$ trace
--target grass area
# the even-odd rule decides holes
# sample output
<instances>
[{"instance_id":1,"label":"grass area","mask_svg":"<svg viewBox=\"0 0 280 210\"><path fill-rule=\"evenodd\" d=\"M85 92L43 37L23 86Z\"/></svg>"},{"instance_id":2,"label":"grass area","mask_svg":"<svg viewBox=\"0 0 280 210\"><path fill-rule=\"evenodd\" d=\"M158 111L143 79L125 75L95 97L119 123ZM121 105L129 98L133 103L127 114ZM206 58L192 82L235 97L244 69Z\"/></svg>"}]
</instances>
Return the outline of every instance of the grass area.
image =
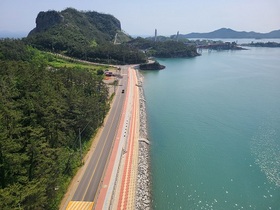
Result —
<instances>
[{"instance_id":1,"label":"grass area","mask_svg":"<svg viewBox=\"0 0 280 210\"><path fill-rule=\"evenodd\" d=\"M51 66L55 68L61 68L65 67L69 68L86 69L92 70L97 72L99 70L104 70L102 71L108 70L112 70L116 68L110 66L104 65L99 65L87 63L82 62L75 59L73 59L52 54L49 53L47 54L48 64Z\"/></svg>"},{"instance_id":2,"label":"grass area","mask_svg":"<svg viewBox=\"0 0 280 210\"><path fill-rule=\"evenodd\" d=\"M111 103L115 95L115 93L114 93L110 96L109 100Z\"/></svg>"}]
</instances>

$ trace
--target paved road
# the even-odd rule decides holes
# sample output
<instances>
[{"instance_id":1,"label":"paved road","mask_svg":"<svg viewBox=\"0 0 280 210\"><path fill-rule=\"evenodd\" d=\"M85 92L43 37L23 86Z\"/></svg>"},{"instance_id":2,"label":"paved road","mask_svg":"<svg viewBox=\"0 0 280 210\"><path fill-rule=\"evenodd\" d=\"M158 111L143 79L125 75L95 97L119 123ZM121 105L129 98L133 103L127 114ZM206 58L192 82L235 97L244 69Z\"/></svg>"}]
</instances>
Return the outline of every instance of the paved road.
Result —
<instances>
[{"instance_id":1,"label":"paved road","mask_svg":"<svg viewBox=\"0 0 280 210\"><path fill-rule=\"evenodd\" d=\"M123 89L126 90L127 84L127 68L123 67L121 71L123 78L118 81L120 86L117 90L115 100L112 106L107 122L104 126L104 128L99 141L94 152L89 161L90 161L72 199L72 201L86 201L93 202L96 198L102 177L112 146L116 133L120 118L125 97L125 93L121 93Z\"/></svg>"}]
</instances>

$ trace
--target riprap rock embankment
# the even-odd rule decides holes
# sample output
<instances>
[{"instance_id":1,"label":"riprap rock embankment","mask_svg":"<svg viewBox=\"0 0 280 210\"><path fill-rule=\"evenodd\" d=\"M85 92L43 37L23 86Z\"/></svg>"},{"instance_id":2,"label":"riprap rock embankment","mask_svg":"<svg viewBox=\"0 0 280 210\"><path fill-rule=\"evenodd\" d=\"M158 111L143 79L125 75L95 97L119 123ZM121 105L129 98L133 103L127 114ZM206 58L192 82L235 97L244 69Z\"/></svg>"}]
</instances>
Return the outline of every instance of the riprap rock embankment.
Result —
<instances>
[{"instance_id":1,"label":"riprap rock embankment","mask_svg":"<svg viewBox=\"0 0 280 210\"><path fill-rule=\"evenodd\" d=\"M146 105L145 103L144 92L142 86L142 80L143 78L141 74L137 71L138 85L139 89L140 109L140 120L139 143L139 151L137 183L136 200L136 209L139 210L146 210L151 209L151 192L150 187L151 183L150 176L150 166L149 145L147 129Z\"/></svg>"}]
</instances>

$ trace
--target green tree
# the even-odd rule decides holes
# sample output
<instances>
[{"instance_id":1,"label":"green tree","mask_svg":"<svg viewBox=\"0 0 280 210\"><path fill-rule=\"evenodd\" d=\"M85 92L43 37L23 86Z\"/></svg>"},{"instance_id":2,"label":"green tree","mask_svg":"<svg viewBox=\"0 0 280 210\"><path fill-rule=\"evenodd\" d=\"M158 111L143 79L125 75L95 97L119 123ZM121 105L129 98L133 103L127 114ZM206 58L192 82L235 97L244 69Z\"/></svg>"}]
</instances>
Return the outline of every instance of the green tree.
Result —
<instances>
[{"instance_id":1,"label":"green tree","mask_svg":"<svg viewBox=\"0 0 280 210\"><path fill-rule=\"evenodd\" d=\"M0 45L1 52L5 60L0 61L0 179L0 209L56 209L65 189L64 182L72 176L75 169L80 163L79 158L79 147L77 139L79 129L84 129L81 143L86 143L99 126L108 110L108 90L101 77L85 69L69 68L54 69L45 65L47 57L38 51L15 40L1 40ZM6 49L12 46L22 48L16 56L10 56Z\"/></svg>"}]
</instances>

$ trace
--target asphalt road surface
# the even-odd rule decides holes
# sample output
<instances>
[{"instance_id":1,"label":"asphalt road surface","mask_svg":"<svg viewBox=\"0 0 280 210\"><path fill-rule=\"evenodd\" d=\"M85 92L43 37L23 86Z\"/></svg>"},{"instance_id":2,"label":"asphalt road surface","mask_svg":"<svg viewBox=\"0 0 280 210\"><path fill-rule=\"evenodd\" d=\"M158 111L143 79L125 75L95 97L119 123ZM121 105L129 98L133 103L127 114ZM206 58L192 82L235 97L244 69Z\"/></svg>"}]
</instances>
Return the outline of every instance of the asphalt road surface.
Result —
<instances>
[{"instance_id":1,"label":"asphalt road surface","mask_svg":"<svg viewBox=\"0 0 280 210\"><path fill-rule=\"evenodd\" d=\"M117 88L115 99L106 123L103 130L98 143L93 154L90 158L89 163L81 180L73 196L72 201L88 201L93 202L96 198L100 184L105 168L114 140L117 130L124 102L126 91L122 94L122 90L126 90L127 84L127 67L122 67L121 73L123 78L119 80L119 88Z\"/></svg>"}]
</instances>

